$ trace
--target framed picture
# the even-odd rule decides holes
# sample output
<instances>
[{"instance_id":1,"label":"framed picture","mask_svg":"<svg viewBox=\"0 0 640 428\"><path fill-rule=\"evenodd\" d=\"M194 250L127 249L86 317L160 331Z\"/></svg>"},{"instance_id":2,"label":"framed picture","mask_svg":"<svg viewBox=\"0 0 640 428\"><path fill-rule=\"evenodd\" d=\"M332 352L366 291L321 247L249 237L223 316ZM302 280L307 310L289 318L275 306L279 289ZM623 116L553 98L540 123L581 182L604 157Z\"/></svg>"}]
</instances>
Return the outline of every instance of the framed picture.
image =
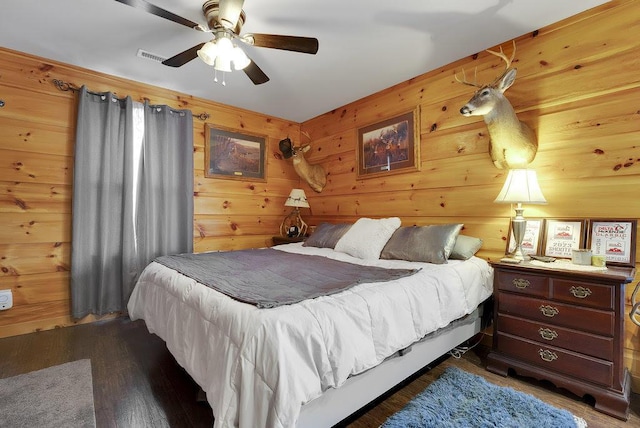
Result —
<instances>
[{"instance_id":1,"label":"framed picture","mask_svg":"<svg viewBox=\"0 0 640 428\"><path fill-rule=\"evenodd\" d=\"M546 219L544 223L544 234L542 247L544 256L549 256L561 258L572 258L572 249L577 249L582 248L585 242L586 230L586 220L562 219Z\"/></svg>"},{"instance_id":2,"label":"framed picture","mask_svg":"<svg viewBox=\"0 0 640 428\"><path fill-rule=\"evenodd\" d=\"M543 231L544 219L537 219L527 218L526 221L525 233L523 239L522 246L522 250L525 255L533 255L540 254L540 248L542 233ZM516 248L516 243L513 231L513 223L511 220L509 228L509 238L506 249L506 254L508 255L513 254Z\"/></svg>"},{"instance_id":3,"label":"framed picture","mask_svg":"<svg viewBox=\"0 0 640 428\"><path fill-rule=\"evenodd\" d=\"M409 112L366 126L358 129L358 140L356 157L357 163L357 178L362 179L403 172L418 171L420 163L419 148L420 150L419 115L417 108Z\"/></svg>"},{"instance_id":4,"label":"framed picture","mask_svg":"<svg viewBox=\"0 0 640 428\"><path fill-rule=\"evenodd\" d=\"M610 219L589 219L589 226L588 243L587 248L591 249L593 255L605 255L605 260L607 265L618 266L635 267L637 219L624 219L620 220Z\"/></svg>"},{"instance_id":5,"label":"framed picture","mask_svg":"<svg viewBox=\"0 0 640 428\"><path fill-rule=\"evenodd\" d=\"M261 181L266 181L266 136L215 127L206 123L205 128L205 177L215 178Z\"/></svg>"}]
</instances>

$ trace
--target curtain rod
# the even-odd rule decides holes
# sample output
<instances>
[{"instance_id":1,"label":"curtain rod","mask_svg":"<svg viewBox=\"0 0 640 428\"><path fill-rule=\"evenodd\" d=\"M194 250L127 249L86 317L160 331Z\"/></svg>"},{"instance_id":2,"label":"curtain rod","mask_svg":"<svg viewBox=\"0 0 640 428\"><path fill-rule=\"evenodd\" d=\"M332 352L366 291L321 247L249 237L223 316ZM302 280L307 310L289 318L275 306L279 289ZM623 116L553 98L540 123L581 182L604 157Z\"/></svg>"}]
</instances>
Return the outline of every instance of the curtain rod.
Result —
<instances>
[{"instance_id":1,"label":"curtain rod","mask_svg":"<svg viewBox=\"0 0 640 428\"><path fill-rule=\"evenodd\" d=\"M70 91L76 93L80 91L80 88L73 84L57 79L53 79L52 82L59 90L64 91ZM197 115L193 114L193 117L197 118L204 121L208 119L210 116L208 113L204 112ZM97 92L91 91L87 91L91 94L96 95L100 95L102 94Z\"/></svg>"}]
</instances>

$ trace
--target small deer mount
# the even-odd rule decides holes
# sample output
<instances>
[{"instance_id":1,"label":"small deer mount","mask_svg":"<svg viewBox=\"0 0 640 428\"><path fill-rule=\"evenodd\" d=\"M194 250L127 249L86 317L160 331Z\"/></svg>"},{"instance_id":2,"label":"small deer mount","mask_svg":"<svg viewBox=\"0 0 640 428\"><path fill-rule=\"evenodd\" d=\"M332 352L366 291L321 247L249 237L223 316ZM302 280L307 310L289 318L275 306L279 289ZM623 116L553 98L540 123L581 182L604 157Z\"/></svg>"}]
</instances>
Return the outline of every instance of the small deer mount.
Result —
<instances>
[{"instance_id":1,"label":"small deer mount","mask_svg":"<svg viewBox=\"0 0 640 428\"><path fill-rule=\"evenodd\" d=\"M327 181L326 177L326 173L321 165L310 165L305 159L304 154L311 148L311 144L298 146L294 146L289 137L287 137L279 142L279 148L285 159L292 158L293 167L296 172L315 192L320 193L325 186ZM308 134L303 132L303 134L310 138Z\"/></svg>"},{"instance_id":2,"label":"small deer mount","mask_svg":"<svg viewBox=\"0 0 640 428\"><path fill-rule=\"evenodd\" d=\"M488 128L490 139L490 156L496 168L501 169L511 169L524 168L533 161L537 153L538 141L532 129L518 119L513 108L504 93L515 81L517 69L510 66L515 56L516 48L514 40L512 56L508 58L500 46L500 52L486 50L491 54L496 55L505 61L506 65L505 71L492 82L484 85L473 82L468 82L463 69L463 81L455 75L456 80L461 83L479 88L468 102L460 109L460 113L465 116L482 116Z\"/></svg>"}]
</instances>

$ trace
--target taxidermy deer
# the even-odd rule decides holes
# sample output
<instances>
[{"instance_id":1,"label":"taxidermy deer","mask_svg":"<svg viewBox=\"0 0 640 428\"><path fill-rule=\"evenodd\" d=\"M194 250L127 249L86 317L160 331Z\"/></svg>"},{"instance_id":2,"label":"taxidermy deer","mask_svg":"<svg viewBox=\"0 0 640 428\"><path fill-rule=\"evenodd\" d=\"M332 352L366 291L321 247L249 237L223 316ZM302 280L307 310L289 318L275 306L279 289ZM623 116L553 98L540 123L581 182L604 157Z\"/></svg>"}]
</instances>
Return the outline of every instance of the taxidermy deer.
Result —
<instances>
[{"instance_id":1,"label":"taxidermy deer","mask_svg":"<svg viewBox=\"0 0 640 428\"><path fill-rule=\"evenodd\" d=\"M316 192L320 193L326 185L326 173L321 165L310 165L305 159L304 154L311 148L311 144L295 147L291 141L288 137L280 141L279 147L286 160L291 157L294 169L299 176ZM310 138L309 134L303 132L303 134Z\"/></svg>"},{"instance_id":2,"label":"taxidermy deer","mask_svg":"<svg viewBox=\"0 0 640 428\"><path fill-rule=\"evenodd\" d=\"M505 91L514 83L517 69L511 66L516 50L514 40L512 56L508 58L500 46L500 52L486 51L499 57L505 61L506 65L505 71L491 83L484 85L468 82L463 70L463 80L458 79L457 74L455 77L458 82L479 88L468 102L460 109L460 113L465 116L483 116L490 135L490 156L495 166L499 169L507 169L524 168L534 160L539 145L532 129L518 119L512 106L504 95Z\"/></svg>"}]
</instances>

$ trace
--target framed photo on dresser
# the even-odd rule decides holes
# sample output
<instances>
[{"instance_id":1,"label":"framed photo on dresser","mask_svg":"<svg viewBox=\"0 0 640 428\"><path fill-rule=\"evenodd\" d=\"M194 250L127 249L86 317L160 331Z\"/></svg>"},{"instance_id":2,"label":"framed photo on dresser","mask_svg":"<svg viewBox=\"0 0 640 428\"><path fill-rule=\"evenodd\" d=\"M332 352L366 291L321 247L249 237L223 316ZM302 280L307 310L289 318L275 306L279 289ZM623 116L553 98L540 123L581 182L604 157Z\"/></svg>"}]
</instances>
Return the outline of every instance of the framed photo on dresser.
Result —
<instances>
[{"instance_id":1,"label":"framed photo on dresser","mask_svg":"<svg viewBox=\"0 0 640 428\"><path fill-rule=\"evenodd\" d=\"M592 250L592 255L603 255L607 265L616 266L635 267L637 219L589 219L589 228L587 247Z\"/></svg>"},{"instance_id":2,"label":"framed photo on dresser","mask_svg":"<svg viewBox=\"0 0 640 428\"><path fill-rule=\"evenodd\" d=\"M572 256L572 249L577 249L584 248L586 233L586 225L587 221L583 219L546 219L544 225L544 231L542 249L544 256L570 259Z\"/></svg>"}]
</instances>

